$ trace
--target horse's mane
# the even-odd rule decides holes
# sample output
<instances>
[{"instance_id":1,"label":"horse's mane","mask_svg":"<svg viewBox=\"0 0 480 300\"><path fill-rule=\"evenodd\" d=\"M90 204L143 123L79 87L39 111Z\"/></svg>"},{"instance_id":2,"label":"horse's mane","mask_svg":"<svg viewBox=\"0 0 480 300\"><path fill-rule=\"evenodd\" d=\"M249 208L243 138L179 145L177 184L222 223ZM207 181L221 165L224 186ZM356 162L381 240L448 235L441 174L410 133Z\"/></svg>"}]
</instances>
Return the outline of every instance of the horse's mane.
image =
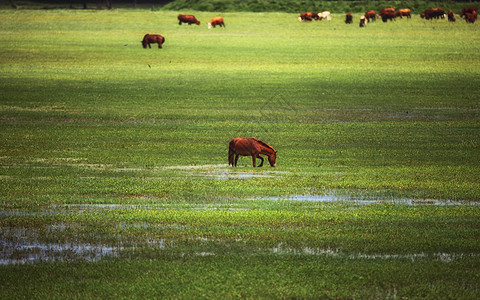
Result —
<instances>
[{"instance_id":1,"label":"horse's mane","mask_svg":"<svg viewBox=\"0 0 480 300\"><path fill-rule=\"evenodd\" d=\"M253 137L252 139L258 143L266 147L267 148L268 148L274 152L276 152L276 150L272 147L266 143Z\"/></svg>"}]
</instances>

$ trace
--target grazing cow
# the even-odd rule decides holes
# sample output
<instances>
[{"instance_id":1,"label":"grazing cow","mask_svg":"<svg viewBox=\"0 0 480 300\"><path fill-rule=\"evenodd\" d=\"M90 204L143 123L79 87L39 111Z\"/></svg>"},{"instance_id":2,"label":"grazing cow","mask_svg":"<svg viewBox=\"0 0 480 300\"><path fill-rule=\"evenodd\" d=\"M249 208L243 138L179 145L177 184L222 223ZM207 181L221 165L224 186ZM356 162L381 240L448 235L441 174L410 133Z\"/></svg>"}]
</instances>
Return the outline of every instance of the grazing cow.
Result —
<instances>
[{"instance_id":1,"label":"grazing cow","mask_svg":"<svg viewBox=\"0 0 480 300\"><path fill-rule=\"evenodd\" d=\"M379 16L380 16L384 13L386 12L390 12L395 13L395 8L384 8L379 12Z\"/></svg>"},{"instance_id":2,"label":"grazing cow","mask_svg":"<svg viewBox=\"0 0 480 300\"><path fill-rule=\"evenodd\" d=\"M402 17L404 16L408 18L411 18L411 10L407 8L405 9L398 9L396 13L395 12L396 17L404 18Z\"/></svg>"},{"instance_id":3,"label":"grazing cow","mask_svg":"<svg viewBox=\"0 0 480 300\"><path fill-rule=\"evenodd\" d=\"M326 20L329 21L331 20L331 13L329 11L325 11L317 14L318 15L318 19L320 20L324 19L328 19Z\"/></svg>"},{"instance_id":4,"label":"grazing cow","mask_svg":"<svg viewBox=\"0 0 480 300\"><path fill-rule=\"evenodd\" d=\"M451 11L449 11L448 14L448 21L453 22L457 21L456 20L453 12Z\"/></svg>"},{"instance_id":5,"label":"grazing cow","mask_svg":"<svg viewBox=\"0 0 480 300\"><path fill-rule=\"evenodd\" d=\"M387 22L389 20L391 21L396 19L395 13L390 11L386 11L381 14L378 15L382 18L383 23L384 22Z\"/></svg>"},{"instance_id":6,"label":"grazing cow","mask_svg":"<svg viewBox=\"0 0 480 300\"><path fill-rule=\"evenodd\" d=\"M469 23L473 23L471 24L475 23L476 19L477 19L477 15L476 11L473 11L473 13L467 13L469 12L464 13L466 22Z\"/></svg>"},{"instance_id":7,"label":"grazing cow","mask_svg":"<svg viewBox=\"0 0 480 300\"><path fill-rule=\"evenodd\" d=\"M477 7L473 6L469 6L471 7L466 7L462 9L460 16L461 18L465 16L465 13L469 13L472 14L473 12L478 13Z\"/></svg>"},{"instance_id":8,"label":"grazing cow","mask_svg":"<svg viewBox=\"0 0 480 300\"><path fill-rule=\"evenodd\" d=\"M438 18L444 19L445 17L445 10L442 8L430 8L432 9L427 9L421 14L421 18L425 18L427 20L436 19L440 19Z\"/></svg>"},{"instance_id":9,"label":"grazing cow","mask_svg":"<svg viewBox=\"0 0 480 300\"><path fill-rule=\"evenodd\" d=\"M365 17L368 23L369 22L371 21L369 20L376 21L376 14L374 10L369 10L371 11L367 11L364 16L365 16Z\"/></svg>"},{"instance_id":10,"label":"grazing cow","mask_svg":"<svg viewBox=\"0 0 480 300\"><path fill-rule=\"evenodd\" d=\"M147 48L147 44L150 49L151 47L150 43L156 43L158 44L158 48L162 48L162 44L165 42L165 38L163 36L156 34L146 34L141 42L143 46L143 48Z\"/></svg>"},{"instance_id":11,"label":"grazing cow","mask_svg":"<svg viewBox=\"0 0 480 300\"><path fill-rule=\"evenodd\" d=\"M305 12L300 14L299 21L312 21L312 19L318 20L318 13L314 12Z\"/></svg>"},{"instance_id":12,"label":"grazing cow","mask_svg":"<svg viewBox=\"0 0 480 300\"><path fill-rule=\"evenodd\" d=\"M194 15L189 15L179 14L177 18L178 18L179 24L180 25L182 25L182 23L188 23L188 25L195 24L200 25L200 21L197 20Z\"/></svg>"},{"instance_id":13,"label":"grazing cow","mask_svg":"<svg viewBox=\"0 0 480 300\"><path fill-rule=\"evenodd\" d=\"M366 18L365 16L361 16L360 20L359 27L365 27L366 25Z\"/></svg>"},{"instance_id":14,"label":"grazing cow","mask_svg":"<svg viewBox=\"0 0 480 300\"><path fill-rule=\"evenodd\" d=\"M345 22L347 24L352 24L353 22L353 15L351 13L347 13L346 15Z\"/></svg>"},{"instance_id":15,"label":"grazing cow","mask_svg":"<svg viewBox=\"0 0 480 300\"><path fill-rule=\"evenodd\" d=\"M217 25L221 27L225 27L225 26L224 22L223 17L213 17L209 23L208 22L208 26L209 30L213 25L214 29Z\"/></svg>"}]
</instances>

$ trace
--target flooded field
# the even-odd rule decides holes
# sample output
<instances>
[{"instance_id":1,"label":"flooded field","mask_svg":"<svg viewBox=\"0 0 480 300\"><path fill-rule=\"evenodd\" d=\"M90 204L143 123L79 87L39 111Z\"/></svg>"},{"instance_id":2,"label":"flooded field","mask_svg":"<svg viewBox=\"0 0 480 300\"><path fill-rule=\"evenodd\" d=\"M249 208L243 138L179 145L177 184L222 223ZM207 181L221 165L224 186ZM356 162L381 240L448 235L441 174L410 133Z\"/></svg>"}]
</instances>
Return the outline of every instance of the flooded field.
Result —
<instances>
[{"instance_id":1,"label":"flooded field","mask_svg":"<svg viewBox=\"0 0 480 300\"><path fill-rule=\"evenodd\" d=\"M390 260L411 260L432 259L447 263L459 259L478 259L480 255L479 251L423 252L393 252L381 253L346 250L341 247L317 247L317 242L307 245L279 242L275 246L261 243L262 229L258 232L254 230L251 236L241 233L253 225L235 225L245 218L251 219L252 224L256 224L255 217L259 216L261 222L267 222L266 231L279 231L280 235L290 230L289 226L307 231L318 226L316 222L296 220L312 214L307 211L290 220L283 217L281 223L288 224L292 222L298 225L285 225L284 229L276 227L275 219L269 220L277 214L259 210L254 205L255 201L269 202L274 205L279 202L317 203L321 209L326 203L338 204L341 212L345 215L346 208L354 208L352 215L356 220L360 214L381 211L380 218L387 210L395 213L396 209L409 211L416 207L429 211L437 207L441 209L456 208L462 212L470 207L475 209L479 207L478 203L440 200L388 199L361 199L329 193L325 195L293 195L281 197L254 197L237 201L244 204L235 207L194 204L179 209L160 204L59 204L40 206L34 210L15 208L6 209L0 213L0 221L3 220L0 235L0 265L25 264L50 262L97 261L134 255L139 255L143 252L169 252L177 255L210 256L223 255L216 250L219 244L242 249L252 254L292 255L333 257L345 259ZM348 225L340 223L331 225L342 232ZM323 223L333 217L323 217L321 213L317 215ZM322 237L322 230L332 230L327 227L315 233ZM14 226L6 225L12 222L19 224ZM33 226L21 225L25 221ZM260 242L259 246L249 245L253 241L255 245ZM368 226L370 217L364 221ZM369 206L373 209L362 209Z\"/></svg>"},{"instance_id":2,"label":"flooded field","mask_svg":"<svg viewBox=\"0 0 480 300\"><path fill-rule=\"evenodd\" d=\"M120 240L115 243L102 243L100 237L95 243L84 243L73 240L62 242L44 242L36 230L24 228L11 228L3 231L0 243L0 265L82 261L97 262L105 259L120 258L148 249L148 251L173 251L178 255L209 256L224 255L211 250L210 245L216 241L205 238L196 238L194 243L206 249L192 252L181 252L186 242L181 240L149 239L137 244L125 243ZM323 256L354 260L408 260L413 261L425 259L431 259L446 263L463 258L480 259L480 252L464 253L452 252L426 253L422 252L418 253L348 253L338 249L306 247L293 247L279 243L278 245L268 248L254 250L253 254L267 253L277 255ZM52 226L49 231L66 231L66 224ZM148 229L151 225L145 224L130 224L126 227ZM243 244L243 240L238 240L234 243ZM118 225L124 228L126 225Z\"/></svg>"}]
</instances>

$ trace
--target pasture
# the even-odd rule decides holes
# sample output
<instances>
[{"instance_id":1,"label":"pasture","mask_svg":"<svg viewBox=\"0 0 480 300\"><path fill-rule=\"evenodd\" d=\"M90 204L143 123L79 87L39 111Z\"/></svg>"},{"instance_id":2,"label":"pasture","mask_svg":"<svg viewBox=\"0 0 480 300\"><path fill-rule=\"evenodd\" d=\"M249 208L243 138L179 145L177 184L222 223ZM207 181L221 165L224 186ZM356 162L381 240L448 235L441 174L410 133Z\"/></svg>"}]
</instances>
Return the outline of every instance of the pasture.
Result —
<instances>
[{"instance_id":1,"label":"pasture","mask_svg":"<svg viewBox=\"0 0 480 300\"><path fill-rule=\"evenodd\" d=\"M118 10L108 11L4 11L0 12L0 298L319 298L478 298L480 294L480 23L425 21L418 16L386 23L378 21L359 29L359 13L350 26L343 23L344 14L333 14L332 21L299 22L297 13L223 13L226 28L207 29L207 22L218 13L194 12L202 25L178 25L175 11ZM228 167L228 141L236 137L257 137L278 150L277 167L253 168L250 157L241 157L237 168ZM143 49L141 41L146 33L164 35L163 49Z\"/></svg>"}]
</instances>

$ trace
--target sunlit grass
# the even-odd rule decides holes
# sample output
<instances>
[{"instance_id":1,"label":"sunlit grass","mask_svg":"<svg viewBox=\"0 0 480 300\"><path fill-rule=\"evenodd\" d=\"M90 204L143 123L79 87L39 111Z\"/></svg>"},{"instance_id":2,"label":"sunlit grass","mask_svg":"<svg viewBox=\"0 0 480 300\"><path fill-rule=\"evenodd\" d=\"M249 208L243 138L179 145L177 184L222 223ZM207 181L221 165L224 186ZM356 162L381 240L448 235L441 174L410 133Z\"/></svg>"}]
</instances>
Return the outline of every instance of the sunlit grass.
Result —
<instances>
[{"instance_id":1,"label":"sunlit grass","mask_svg":"<svg viewBox=\"0 0 480 300\"><path fill-rule=\"evenodd\" d=\"M356 298L379 297L473 297L478 295L478 203L480 192L479 112L480 72L478 24L450 23L442 20L427 22L415 16L410 20L370 24L365 28L343 24L343 15L335 15L331 22L298 23L297 14L273 13L225 13L226 28L208 30L205 22L218 13L196 12L202 26L177 25L175 12L129 11L0 11L0 237L4 263L0 277L4 298L34 294L44 298L117 296L158 297L291 297L310 298L325 297ZM227 166L227 144L234 136L256 136L278 149L277 168L251 168L251 158L242 156L236 169ZM142 49L140 41L145 33L158 33L167 37L163 49ZM37 254L33 264L11 265L15 260L21 261ZM63 274L61 283L52 279L52 274Z\"/></svg>"}]
</instances>

